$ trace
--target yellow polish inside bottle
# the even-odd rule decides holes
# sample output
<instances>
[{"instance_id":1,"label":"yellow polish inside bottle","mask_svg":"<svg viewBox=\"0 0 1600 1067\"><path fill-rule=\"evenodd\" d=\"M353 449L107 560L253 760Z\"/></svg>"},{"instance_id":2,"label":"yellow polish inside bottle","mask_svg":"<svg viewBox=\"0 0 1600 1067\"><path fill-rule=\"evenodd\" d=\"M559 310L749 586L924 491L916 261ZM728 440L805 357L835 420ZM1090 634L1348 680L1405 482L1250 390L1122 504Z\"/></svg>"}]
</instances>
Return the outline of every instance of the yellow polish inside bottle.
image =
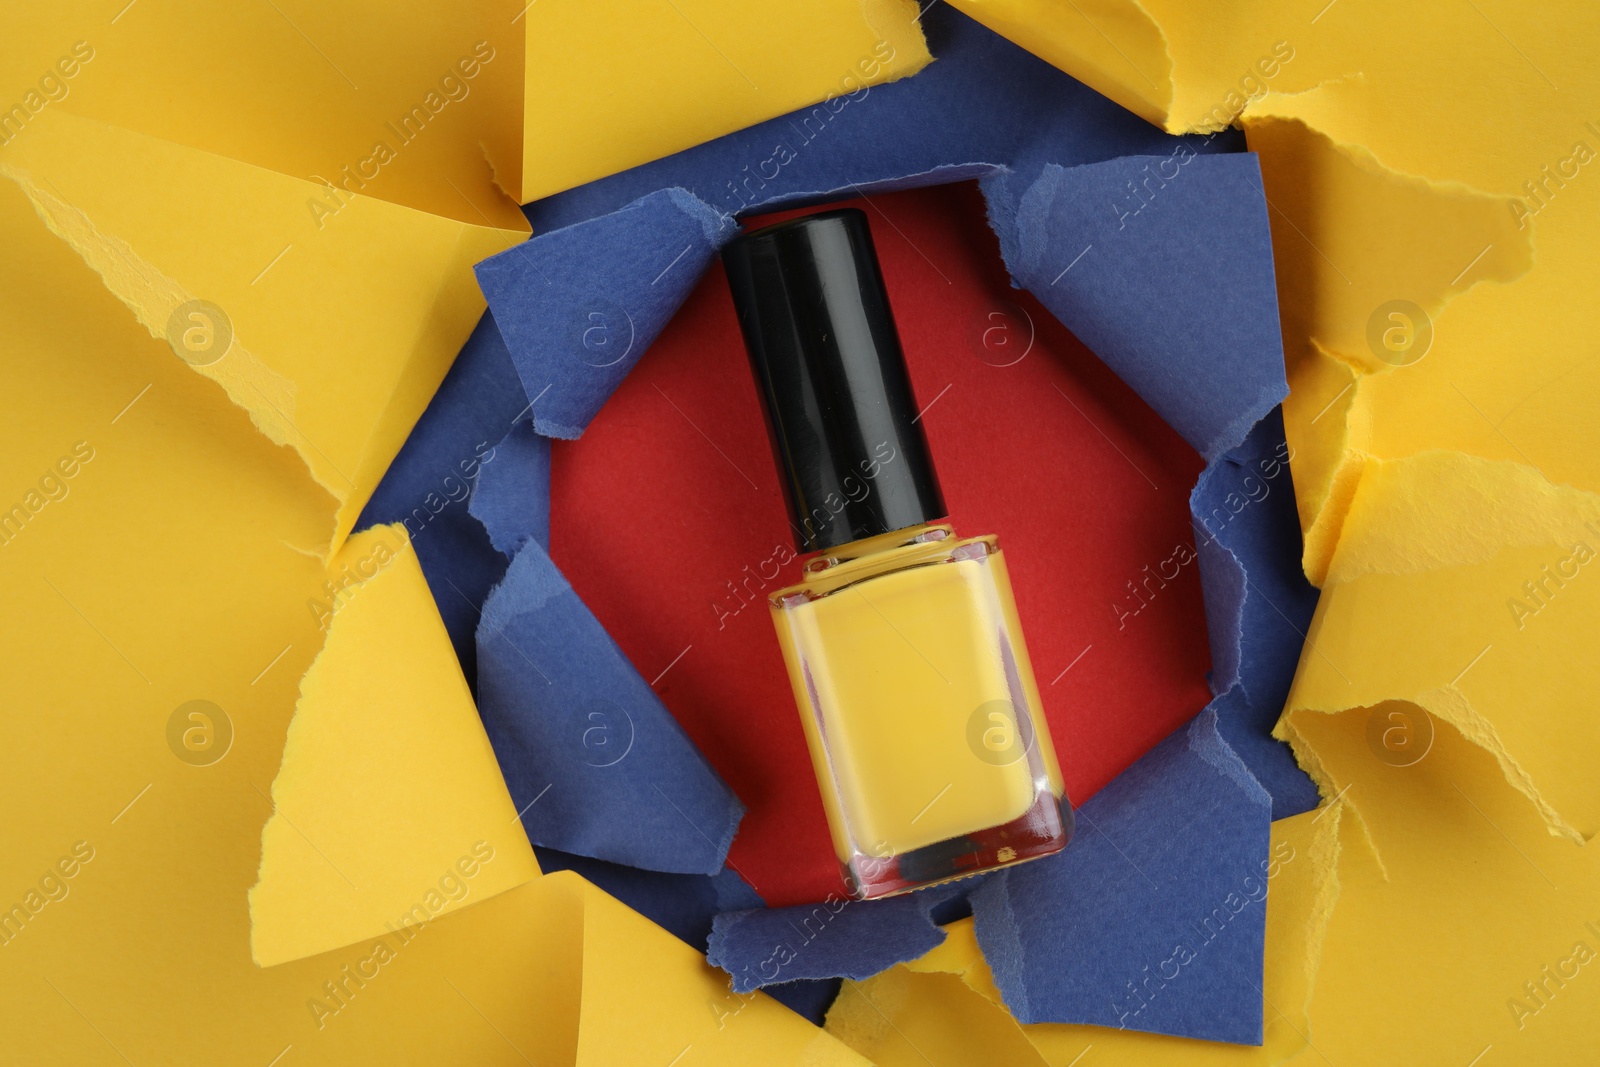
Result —
<instances>
[{"instance_id":1,"label":"yellow polish inside bottle","mask_svg":"<svg viewBox=\"0 0 1600 1067\"><path fill-rule=\"evenodd\" d=\"M807 581L772 594L770 601L842 869L858 896L883 896L1057 850L1066 842L1056 805L1063 786L1020 628L1002 553L993 537L957 540L948 526L929 525L844 546L811 563Z\"/></svg>"}]
</instances>

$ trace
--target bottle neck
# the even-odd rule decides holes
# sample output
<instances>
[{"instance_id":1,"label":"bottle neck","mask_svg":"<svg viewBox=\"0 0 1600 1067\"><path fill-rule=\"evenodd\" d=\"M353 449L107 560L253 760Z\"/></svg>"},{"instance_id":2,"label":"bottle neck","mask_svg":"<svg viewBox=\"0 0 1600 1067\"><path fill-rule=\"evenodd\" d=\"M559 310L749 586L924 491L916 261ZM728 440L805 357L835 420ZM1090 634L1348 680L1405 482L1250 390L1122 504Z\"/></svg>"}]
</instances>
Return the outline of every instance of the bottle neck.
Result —
<instances>
[{"instance_id":1,"label":"bottle neck","mask_svg":"<svg viewBox=\"0 0 1600 1067\"><path fill-rule=\"evenodd\" d=\"M948 522L921 524L850 542L803 557L802 572L809 576L871 559L884 553L955 537L953 528Z\"/></svg>"}]
</instances>

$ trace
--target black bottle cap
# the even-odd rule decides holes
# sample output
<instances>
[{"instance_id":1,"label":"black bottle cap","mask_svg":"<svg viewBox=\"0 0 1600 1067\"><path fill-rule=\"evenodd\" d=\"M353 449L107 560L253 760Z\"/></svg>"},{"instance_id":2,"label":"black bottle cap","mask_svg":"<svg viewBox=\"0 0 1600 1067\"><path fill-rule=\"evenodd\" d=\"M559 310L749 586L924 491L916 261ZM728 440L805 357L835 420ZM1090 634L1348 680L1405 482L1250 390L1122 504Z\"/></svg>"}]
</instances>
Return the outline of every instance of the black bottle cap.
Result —
<instances>
[{"instance_id":1,"label":"black bottle cap","mask_svg":"<svg viewBox=\"0 0 1600 1067\"><path fill-rule=\"evenodd\" d=\"M945 518L947 513L927 445L865 214L858 209L838 209L797 218L745 234L724 247L722 255L746 347L765 406L775 459L784 478L791 518L801 551L815 551Z\"/></svg>"}]
</instances>

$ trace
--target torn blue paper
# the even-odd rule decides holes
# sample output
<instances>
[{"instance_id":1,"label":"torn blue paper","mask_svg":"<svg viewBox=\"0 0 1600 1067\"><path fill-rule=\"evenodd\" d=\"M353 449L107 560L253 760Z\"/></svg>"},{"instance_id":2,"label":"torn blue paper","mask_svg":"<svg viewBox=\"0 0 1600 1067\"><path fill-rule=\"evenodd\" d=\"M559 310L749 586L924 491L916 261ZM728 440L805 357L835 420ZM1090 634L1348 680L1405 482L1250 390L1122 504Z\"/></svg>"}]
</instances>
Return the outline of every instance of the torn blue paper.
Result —
<instances>
[{"instance_id":1,"label":"torn blue paper","mask_svg":"<svg viewBox=\"0 0 1600 1067\"><path fill-rule=\"evenodd\" d=\"M967 894L977 881L962 880L883 900L859 901L838 894L816 904L732 912L715 918L707 954L708 962L731 973L734 992L741 993L794 980L842 977L860 980L927 953L946 938L934 913Z\"/></svg>"},{"instance_id":2,"label":"torn blue paper","mask_svg":"<svg viewBox=\"0 0 1600 1067\"><path fill-rule=\"evenodd\" d=\"M1316 596L1300 568L1300 537L1278 403L1287 393L1266 209L1255 155L1194 156L1181 147L1167 158L1130 157L1066 170L1049 165L1022 198L1014 220L993 200L994 181L984 182L997 230L1012 232L1012 273L1210 461L1190 498L1213 661L1212 685L1222 733L1272 796L1277 819L1315 807L1319 794L1284 744L1270 737L1295 669Z\"/></svg>"},{"instance_id":3,"label":"torn blue paper","mask_svg":"<svg viewBox=\"0 0 1600 1067\"><path fill-rule=\"evenodd\" d=\"M1230 450L1204 471L1190 499L1212 650L1212 683L1220 732L1272 797L1274 820L1316 808L1320 794L1285 746L1270 736L1286 700L1319 594L1305 578L1301 565L1301 536L1288 461L1290 457L1279 408L1258 423L1241 446Z\"/></svg>"},{"instance_id":4,"label":"torn blue paper","mask_svg":"<svg viewBox=\"0 0 1600 1067\"><path fill-rule=\"evenodd\" d=\"M504 574L508 559L493 547L481 523L469 514L468 500L485 463L492 462L497 444L526 412L528 401L492 315L485 313L355 524L355 530L395 522L404 523L469 685L476 680L476 633L482 601ZM548 499L548 480L525 487L528 499Z\"/></svg>"},{"instance_id":5,"label":"torn blue paper","mask_svg":"<svg viewBox=\"0 0 1600 1067\"><path fill-rule=\"evenodd\" d=\"M1008 264L1015 281L1027 288L1209 461L1233 447L1287 395L1270 236L1257 158L1252 154L1201 155L1183 147L1160 157L1135 156L1069 168L1048 165L1018 202L1016 252Z\"/></svg>"},{"instance_id":6,"label":"torn blue paper","mask_svg":"<svg viewBox=\"0 0 1600 1067\"><path fill-rule=\"evenodd\" d=\"M485 727L530 840L536 845L656 871L713 875L720 871L744 808L561 575L537 541L528 540L485 603L478 633L478 700Z\"/></svg>"},{"instance_id":7,"label":"torn blue paper","mask_svg":"<svg viewBox=\"0 0 1600 1067\"><path fill-rule=\"evenodd\" d=\"M971 894L976 934L1006 1005L1019 1021L1090 1024L1245 1044L1261 1044L1263 1021L1261 982L1268 880L1277 869L1270 857L1270 798L1219 735L1214 713L1207 711L1172 735L1078 809L1078 833L1064 852L999 872Z\"/></svg>"},{"instance_id":8,"label":"torn blue paper","mask_svg":"<svg viewBox=\"0 0 1600 1067\"><path fill-rule=\"evenodd\" d=\"M681 189L661 189L603 217L542 234L476 265L477 278L510 349L527 396L535 401L533 417L539 433L564 438L577 437L687 297L718 249L738 231L735 223Z\"/></svg>"},{"instance_id":9,"label":"torn blue paper","mask_svg":"<svg viewBox=\"0 0 1600 1067\"><path fill-rule=\"evenodd\" d=\"M536 432L531 421L525 419L518 422L499 442L481 465L469 504L469 513L483 524L493 546L509 560L530 537L549 549L549 496L551 445L550 439Z\"/></svg>"}]
</instances>

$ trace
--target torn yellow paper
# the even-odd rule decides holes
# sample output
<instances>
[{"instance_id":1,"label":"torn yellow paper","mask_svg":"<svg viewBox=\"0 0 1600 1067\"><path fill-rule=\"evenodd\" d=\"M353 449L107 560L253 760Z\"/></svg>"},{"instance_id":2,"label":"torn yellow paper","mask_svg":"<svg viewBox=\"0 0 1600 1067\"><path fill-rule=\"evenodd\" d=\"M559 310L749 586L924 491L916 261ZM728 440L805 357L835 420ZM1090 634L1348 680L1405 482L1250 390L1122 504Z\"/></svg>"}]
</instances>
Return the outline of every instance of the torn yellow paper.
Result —
<instances>
[{"instance_id":1,"label":"torn yellow paper","mask_svg":"<svg viewBox=\"0 0 1600 1067\"><path fill-rule=\"evenodd\" d=\"M1065 6L1056 0L951 0L952 5L977 21L1070 74L1112 100L1156 125L1164 126L1173 101L1173 65L1162 30L1144 6L1134 0L1081 0Z\"/></svg>"},{"instance_id":2,"label":"torn yellow paper","mask_svg":"<svg viewBox=\"0 0 1600 1067\"><path fill-rule=\"evenodd\" d=\"M826 1030L881 1067L894 1067L931 1064L937 1067L982 1063L1045 1067L1045 1062L994 993L991 998L970 982L994 991L972 930L971 919L948 925L946 942L921 960L897 966L862 982L846 979L826 1021ZM982 976L967 979L975 971Z\"/></svg>"},{"instance_id":3,"label":"torn yellow paper","mask_svg":"<svg viewBox=\"0 0 1600 1067\"><path fill-rule=\"evenodd\" d=\"M0 172L27 192L47 226L83 256L151 334L167 339L190 366L221 384L270 440L294 448L338 506L330 535L307 547L338 547L485 306L471 274L471 264L521 238L515 232L468 225L61 113L46 112L0 152Z\"/></svg>"},{"instance_id":4,"label":"torn yellow paper","mask_svg":"<svg viewBox=\"0 0 1600 1067\"><path fill-rule=\"evenodd\" d=\"M1509 282L1526 272L1532 259L1528 233L1516 230L1506 199L1390 173L1360 147L1337 144L1298 121L1274 116L1281 99L1270 95L1245 117L1249 142L1261 155L1272 229L1291 393L1284 407L1298 502L1306 535L1305 560L1308 575L1319 584L1336 542L1349 487L1348 454L1370 447L1366 409L1356 409L1369 378L1408 374L1435 344L1445 345L1432 326L1450 298L1483 280Z\"/></svg>"},{"instance_id":5,"label":"torn yellow paper","mask_svg":"<svg viewBox=\"0 0 1600 1067\"><path fill-rule=\"evenodd\" d=\"M1518 230L1508 206L1511 198L1486 195L1459 185L1433 183L1387 170L1361 146L1337 143L1288 115L1304 97L1282 98L1272 94L1256 104L1246 116L1245 129L1251 148L1260 154L1274 237L1275 265L1280 288L1296 297L1283 303L1285 333L1309 336L1330 353L1370 373L1392 367L1385 357L1407 359L1414 353L1373 350L1367 326L1372 310L1393 299L1406 299L1435 315L1448 297L1482 281L1509 282L1526 272L1532 262L1529 233Z\"/></svg>"},{"instance_id":6,"label":"torn yellow paper","mask_svg":"<svg viewBox=\"0 0 1600 1067\"><path fill-rule=\"evenodd\" d=\"M1377 757L1369 744L1366 716L1359 710L1337 715L1295 711L1286 718L1296 749L1315 750L1322 789L1359 810L1383 863L1381 869L1362 848L1347 848L1341 856L1339 901L1328 927L1312 997L1309 1034L1315 1048L1303 1062L1456 1065L1470 1063L1583 1064L1600 1059L1600 903L1600 852L1552 835L1526 798L1508 785L1493 756L1442 722L1424 759L1402 767Z\"/></svg>"},{"instance_id":7,"label":"torn yellow paper","mask_svg":"<svg viewBox=\"0 0 1600 1067\"><path fill-rule=\"evenodd\" d=\"M1600 269L1600 187L1571 184L1527 228L1535 235L1537 256L1534 269L1516 285L1484 287L1452 302L1436 326L1438 352L1424 360L1367 382L1357 402L1370 428L1366 451L1385 457L1406 455L1428 448L1444 448L1533 468L1548 482L1600 493L1600 427L1593 418L1595 398L1600 395L1600 367L1585 339L1600 327L1600 310L1590 296L1590 280ZM1589 135L1599 153L1600 136Z\"/></svg>"},{"instance_id":8,"label":"torn yellow paper","mask_svg":"<svg viewBox=\"0 0 1600 1067\"><path fill-rule=\"evenodd\" d=\"M321 590L323 564L295 549L327 536L328 509L296 454L268 443L241 409L143 329L73 250L49 232L17 185L0 181L0 316L7 324L9 418L0 422L0 501L24 503L48 469L65 485L0 541L0 593L11 608L0 621L8 665L7 688L19 712L6 717L12 759L0 781L0 804L32 815L0 824L6 909L80 841L94 854L70 881L68 894L7 932L0 988L17 1021L6 1029L5 1053L20 1063L44 1063L157 1062L269 1062L292 1043L307 1062L359 1063L360 1050L341 1056L324 1047L305 1001L339 971L325 959L264 973L250 961L246 893L255 878L270 790L299 679L322 642L305 602ZM434 1046L415 1026L393 1038L388 1020L366 1035L368 1056L431 1047L493 1063L495 1035L456 1034ZM213 704L211 737L168 733L181 708L198 699ZM438 983L390 995L419 1017L438 1002ZM490 956L471 964L498 977L523 964ZM354 1009L343 1012L334 1030L362 1029Z\"/></svg>"},{"instance_id":9,"label":"torn yellow paper","mask_svg":"<svg viewBox=\"0 0 1600 1067\"><path fill-rule=\"evenodd\" d=\"M1264 996L1266 1000L1265 1042L1261 1047L1236 1046L1096 1027L1053 1024L1018 1025L1005 1009L968 919L947 925L945 941L922 957L860 983L847 981L827 1020L827 1029L880 1065L999 1063L1068 1065L1081 1061L1108 1064L1276 1064L1306 1049L1307 1018L1325 933L1339 896L1340 810L1326 808L1273 823L1271 848L1280 865L1268 888Z\"/></svg>"},{"instance_id":10,"label":"torn yellow paper","mask_svg":"<svg viewBox=\"0 0 1600 1067\"><path fill-rule=\"evenodd\" d=\"M543 0L525 7L526 64L521 201L527 202L642 164L805 106L847 96L915 72L930 61L914 0L816 0L804 6L749 4L740 0L584 0Z\"/></svg>"},{"instance_id":11,"label":"torn yellow paper","mask_svg":"<svg viewBox=\"0 0 1600 1067\"><path fill-rule=\"evenodd\" d=\"M1184 3L1180 0L1091 0L1063 4L1058 0L951 0L962 11L1168 132L1216 131L1228 127L1251 102L1268 91L1301 92L1329 77L1329 65L1316 55L1315 42L1276 3L1235 4L1225 8Z\"/></svg>"},{"instance_id":12,"label":"torn yellow paper","mask_svg":"<svg viewBox=\"0 0 1600 1067\"><path fill-rule=\"evenodd\" d=\"M1370 412L1356 402L1369 379L1353 364L1330 355L1307 336L1293 337L1285 332L1285 356L1290 392L1283 404L1286 441L1289 445L1297 511L1302 526L1302 568L1313 585L1321 586L1339 539L1345 513L1367 454L1358 447L1370 440Z\"/></svg>"},{"instance_id":13,"label":"torn yellow paper","mask_svg":"<svg viewBox=\"0 0 1600 1067\"><path fill-rule=\"evenodd\" d=\"M298 456L265 440L241 409L143 329L75 252L46 229L20 187L0 181L0 318L7 322L9 418L0 421L0 501L22 502L29 516L0 538L0 637L7 648L10 762L0 780L0 805L31 816L0 821L4 907L20 903L66 858L75 873L0 937L0 990L10 1013L3 1056L20 1063L261 1064L467 1063L492 1067L572 1063L577 1050L586 919L575 875L539 878L450 912L422 926L263 969L253 963L246 894L257 877L262 835L299 682L325 639L307 602L326 597L324 562L299 550L326 532L327 512ZM690 948L636 916L622 913L599 942L628 944L630 971L611 953L604 966L620 979L584 1003L596 1026L626 1027L634 1006L665 986L697 992L724 981ZM817 1030L764 996L728 1025L748 1028L722 1062L749 1062L750 1046L798 1050L762 1061L798 1064ZM710 996L683 1004L674 1055L690 1043L715 1063L716 1018ZM183 736L204 724L175 715L196 699L213 705L209 735ZM388 596L378 584L349 597L345 613ZM475 880L509 857L497 851Z\"/></svg>"},{"instance_id":14,"label":"torn yellow paper","mask_svg":"<svg viewBox=\"0 0 1600 1067\"><path fill-rule=\"evenodd\" d=\"M522 98L522 25L515 17L527 0L464 0L446 5L405 0L353 0L333 6L302 0L203 6L88 0L70 5L8 5L0 14L0 69L9 72L0 106L22 103L30 89L44 113L59 109L308 180L338 181L352 174L365 194L466 223L517 228ZM17 132L15 120L0 141Z\"/></svg>"},{"instance_id":15,"label":"torn yellow paper","mask_svg":"<svg viewBox=\"0 0 1600 1067\"><path fill-rule=\"evenodd\" d=\"M1429 165L1473 155L1492 166L1513 162L1517 153L1463 152L1464 137L1496 146L1532 144L1561 125L1548 104L1577 84L1592 85L1589 70L1571 44L1594 30L1595 11L1578 3L1541 9L1351 0L1305 6L1274 0L1243 0L1221 7L1174 0L1097 0L1093 4L1052 0L954 0L963 11L1170 132L1207 131L1224 127L1266 93L1297 94L1321 85L1344 84L1348 101L1313 123L1340 141L1366 144L1397 170L1440 180L1454 178L1482 188L1500 187L1478 175ZM1415 104L1436 99L1424 122L1415 122ZM1427 32L1433 47L1417 49L1417 32Z\"/></svg>"},{"instance_id":16,"label":"torn yellow paper","mask_svg":"<svg viewBox=\"0 0 1600 1067\"><path fill-rule=\"evenodd\" d=\"M1592 64L1572 53L1575 43L1600 31L1600 13L1590 5L1562 5L1549 11L1560 22L1544 24L1526 9L1457 8L1437 13L1443 39L1458 43L1460 59L1447 71L1438 52L1388 64L1369 60L1363 79L1273 104L1342 142L1360 141L1389 168L1440 183L1460 182L1504 200L1502 219L1460 268L1465 286L1514 240L1530 241L1535 249L1534 267L1513 285L1480 287L1453 300L1437 319L1434 351L1426 358L1364 383L1360 405L1369 411L1370 437L1361 447L1386 458L1436 447L1534 466L1553 483L1600 490L1592 400L1600 388L1600 371L1576 339L1592 335L1600 320L1586 282L1600 266L1600 187L1591 179L1600 153L1600 80ZM1410 108L1391 105L1408 89L1427 102L1426 122ZM1393 40L1383 40L1377 53L1390 51Z\"/></svg>"},{"instance_id":17,"label":"torn yellow paper","mask_svg":"<svg viewBox=\"0 0 1600 1067\"><path fill-rule=\"evenodd\" d=\"M263 967L314 954L410 925L422 924L539 876L539 871L419 564L401 525L366 530L350 539L332 563L328 585L308 605L326 628L327 641L300 683L300 697L284 749L283 764L272 786L273 814L262 832L260 879L250 893L252 955Z\"/></svg>"},{"instance_id":18,"label":"torn yellow paper","mask_svg":"<svg viewBox=\"0 0 1600 1067\"><path fill-rule=\"evenodd\" d=\"M1600 619L1600 497L1575 490L1552 487L1529 468L1449 453L1427 453L1401 460L1369 461L1356 489L1289 701L1289 709L1334 712L1401 701L1417 705L1492 753L1512 785L1528 797L1554 833L1588 839L1600 828L1600 798L1594 790L1593 758L1600 749L1600 726L1592 711L1593 694L1600 686L1600 663L1592 653Z\"/></svg>"},{"instance_id":19,"label":"torn yellow paper","mask_svg":"<svg viewBox=\"0 0 1600 1067\"><path fill-rule=\"evenodd\" d=\"M1327 10L1304 37L1303 59L1322 83L1314 92L1273 92L1250 104L1242 117L1251 148L1260 152L1273 221L1291 386L1285 414L1289 439L1307 463L1296 462L1309 575L1320 582L1348 505L1350 463L1368 455L1393 458L1436 448L1525 464L1553 483L1600 490L1592 399L1600 390L1600 370L1573 341L1600 327L1586 281L1600 265L1600 187L1588 179L1600 152L1600 83L1592 64L1571 55L1572 43L1600 30L1600 13L1590 6L1566 5L1556 25L1520 9L1465 6L1428 12L1431 47L1425 57L1403 44L1412 7L1355 2ZM1431 335L1431 344L1395 359L1381 339L1414 330ZM1340 383L1328 360L1350 362L1356 380ZM1400 320L1384 311L1396 299L1417 305Z\"/></svg>"},{"instance_id":20,"label":"torn yellow paper","mask_svg":"<svg viewBox=\"0 0 1600 1067\"><path fill-rule=\"evenodd\" d=\"M1489 561L1505 549L1573 545L1586 540L1600 545L1600 495L1551 484L1532 468L1512 462L1488 460L1456 452L1428 451L1395 460L1368 459L1362 466L1344 524L1344 533L1327 575L1329 583L1347 583L1369 573L1405 574ZM1548 584L1561 578L1540 579Z\"/></svg>"},{"instance_id":21,"label":"torn yellow paper","mask_svg":"<svg viewBox=\"0 0 1600 1067\"><path fill-rule=\"evenodd\" d=\"M1169 132L1213 131L1225 128L1264 93L1299 93L1346 73L1339 60L1322 55L1312 19L1316 12L1306 14L1270 0L1210 9L1176 0L1138 0L1155 24L1160 27L1173 69L1172 101L1162 124Z\"/></svg>"},{"instance_id":22,"label":"torn yellow paper","mask_svg":"<svg viewBox=\"0 0 1600 1067\"><path fill-rule=\"evenodd\" d=\"M904 966L907 970L918 973L948 973L956 975L974 990L997 1005L1003 1005L1003 1001L977 940L974 921L969 918L955 921L944 926L945 940L921 957L906 962Z\"/></svg>"},{"instance_id":23,"label":"torn yellow paper","mask_svg":"<svg viewBox=\"0 0 1600 1067\"><path fill-rule=\"evenodd\" d=\"M703 955L573 874L558 873L540 881L558 880L582 891L584 941L580 1032L575 1062L582 1067L607 1067L614 1064L668 1064L681 1057L684 1063L724 1064L734 1067L755 1063L791 1063L819 1067L866 1067L866 1061L840 1042L760 992L733 994L727 974L707 964Z\"/></svg>"}]
</instances>

